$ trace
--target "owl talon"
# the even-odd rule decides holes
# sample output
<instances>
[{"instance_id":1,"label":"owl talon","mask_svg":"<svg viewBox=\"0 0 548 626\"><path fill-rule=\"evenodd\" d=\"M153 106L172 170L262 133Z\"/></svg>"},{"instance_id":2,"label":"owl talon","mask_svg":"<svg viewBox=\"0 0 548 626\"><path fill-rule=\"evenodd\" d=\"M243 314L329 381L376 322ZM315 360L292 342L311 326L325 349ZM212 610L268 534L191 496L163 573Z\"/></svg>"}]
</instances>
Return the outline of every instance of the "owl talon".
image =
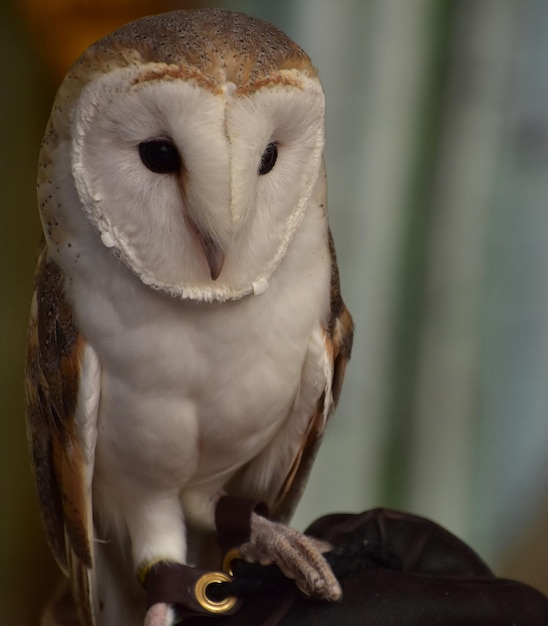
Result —
<instances>
[{"instance_id":1,"label":"owl talon","mask_svg":"<svg viewBox=\"0 0 548 626\"><path fill-rule=\"evenodd\" d=\"M294 579L297 586L305 595L328 601L335 601L340 599L342 595L341 587L322 553L330 549L329 544L307 536L280 523L272 522L253 512L251 519L251 532L250 541L241 546L240 551L243 558L249 562L274 563L280 568L286 577Z\"/></svg>"}]
</instances>

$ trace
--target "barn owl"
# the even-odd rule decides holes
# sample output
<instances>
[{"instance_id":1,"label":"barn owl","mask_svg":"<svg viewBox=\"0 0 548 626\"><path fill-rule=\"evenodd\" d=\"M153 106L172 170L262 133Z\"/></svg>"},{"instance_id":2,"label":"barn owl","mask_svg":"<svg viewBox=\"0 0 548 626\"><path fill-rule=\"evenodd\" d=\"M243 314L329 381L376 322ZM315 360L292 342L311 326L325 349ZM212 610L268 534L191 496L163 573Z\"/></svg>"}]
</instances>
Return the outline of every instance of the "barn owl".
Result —
<instances>
[{"instance_id":1,"label":"barn owl","mask_svg":"<svg viewBox=\"0 0 548 626\"><path fill-rule=\"evenodd\" d=\"M340 296L337 264L327 219L324 162L324 97L317 73L306 54L277 28L245 15L219 10L174 11L134 21L91 46L71 68L56 96L39 157L38 200L45 241L39 254L30 323L27 368L27 407L30 448L45 530L60 567L70 578L81 625L172 624L175 610L161 601L145 611L143 588L137 578L160 561L203 566L212 550L215 506L225 494L261 500L270 507L270 520L253 513L245 558L276 563L310 593L332 600L341 594L336 580L311 540L286 526L300 495L328 417L338 397L352 342L352 320ZM272 549L281 533L288 549Z\"/></svg>"}]
</instances>

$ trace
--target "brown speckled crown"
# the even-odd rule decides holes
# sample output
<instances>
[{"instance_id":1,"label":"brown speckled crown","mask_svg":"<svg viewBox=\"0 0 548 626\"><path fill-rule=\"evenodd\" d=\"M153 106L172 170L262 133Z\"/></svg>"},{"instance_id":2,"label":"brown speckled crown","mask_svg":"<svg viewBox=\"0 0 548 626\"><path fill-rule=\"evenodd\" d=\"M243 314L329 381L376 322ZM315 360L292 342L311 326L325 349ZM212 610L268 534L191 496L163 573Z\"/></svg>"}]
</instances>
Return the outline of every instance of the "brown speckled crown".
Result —
<instances>
[{"instance_id":1,"label":"brown speckled crown","mask_svg":"<svg viewBox=\"0 0 548 626\"><path fill-rule=\"evenodd\" d=\"M87 67L97 69L97 64L107 71L110 66L123 66L136 61L190 66L217 83L230 80L238 86L249 85L263 80L274 71L295 68L315 77L316 73L306 53L275 26L244 14L215 9L181 10L145 17L129 23L94 44L87 50L73 67L72 74Z\"/></svg>"},{"instance_id":2,"label":"brown speckled crown","mask_svg":"<svg viewBox=\"0 0 548 626\"><path fill-rule=\"evenodd\" d=\"M61 139L71 140L71 116L67 114L79 99L84 88L96 78L114 69L153 63L160 65L147 76L145 71L140 79L146 80L156 77L192 78L214 92L227 81L233 82L242 94L249 93L270 82L276 74L280 83L284 80L279 74L280 70L295 69L312 78L317 78L317 73L306 53L275 26L244 14L217 9L179 10L141 18L127 24L91 45L74 64L58 90L42 146L39 170L44 171L50 160L50 153Z\"/></svg>"}]
</instances>

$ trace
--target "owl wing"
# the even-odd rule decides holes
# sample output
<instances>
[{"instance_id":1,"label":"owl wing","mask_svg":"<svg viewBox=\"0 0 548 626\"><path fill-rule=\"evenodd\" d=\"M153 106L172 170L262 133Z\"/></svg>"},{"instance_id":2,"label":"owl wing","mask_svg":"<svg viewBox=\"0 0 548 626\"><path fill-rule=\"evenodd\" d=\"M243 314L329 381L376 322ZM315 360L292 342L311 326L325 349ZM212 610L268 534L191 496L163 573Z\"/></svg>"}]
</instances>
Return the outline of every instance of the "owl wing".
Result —
<instances>
[{"instance_id":1,"label":"owl wing","mask_svg":"<svg viewBox=\"0 0 548 626\"><path fill-rule=\"evenodd\" d=\"M324 432L328 417L338 402L343 382L347 362L350 358L353 340L353 323L352 318L341 297L339 273L333 239L329 230L329 246L331 261L330 315L326 326L321 329L325 345L324 357L327 367L327 384L310 418L298 452L272 508L272 518L287 522L296 507L304 489Z\"/></svg>"},{"instance_id":2,"label":"owl wing","mask_svg":"<svg viewBox=\"0 0 548 626\"><path fill-rule=\"evenodd\" d=\"M85 341L75 325L73 312L64 295L63 278L59 267L47 257L45 244L39 253L29 328L26 381L27 426L31 456L43 523L50 546L61 568L71 578L73 592L83 626L92 626L94 622L92 606L93 544L93 529L91 495L100 389L100 366L95 353Z\"/></svg>"}]
</instances>

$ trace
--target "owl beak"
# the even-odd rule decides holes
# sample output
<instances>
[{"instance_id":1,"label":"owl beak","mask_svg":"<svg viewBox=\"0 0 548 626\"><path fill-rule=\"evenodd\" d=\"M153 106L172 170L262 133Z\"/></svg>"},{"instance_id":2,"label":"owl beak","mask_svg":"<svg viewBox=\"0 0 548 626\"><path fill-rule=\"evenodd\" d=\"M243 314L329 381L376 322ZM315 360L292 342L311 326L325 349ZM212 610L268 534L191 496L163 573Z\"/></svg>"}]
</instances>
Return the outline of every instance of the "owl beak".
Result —
<instances>
[{"instance_id":1,"label":"owl beak","mask_svg":"<svg viewBox=\"0 0 548 626\"><path fill-rule=\"evenodd\" d=\"M223 268L225 259L225 254L218 244L209 236L200 233L199 236L201 245L209 267L211 279L214 281L219 277Z\"/></svg>"}]
</instances>

